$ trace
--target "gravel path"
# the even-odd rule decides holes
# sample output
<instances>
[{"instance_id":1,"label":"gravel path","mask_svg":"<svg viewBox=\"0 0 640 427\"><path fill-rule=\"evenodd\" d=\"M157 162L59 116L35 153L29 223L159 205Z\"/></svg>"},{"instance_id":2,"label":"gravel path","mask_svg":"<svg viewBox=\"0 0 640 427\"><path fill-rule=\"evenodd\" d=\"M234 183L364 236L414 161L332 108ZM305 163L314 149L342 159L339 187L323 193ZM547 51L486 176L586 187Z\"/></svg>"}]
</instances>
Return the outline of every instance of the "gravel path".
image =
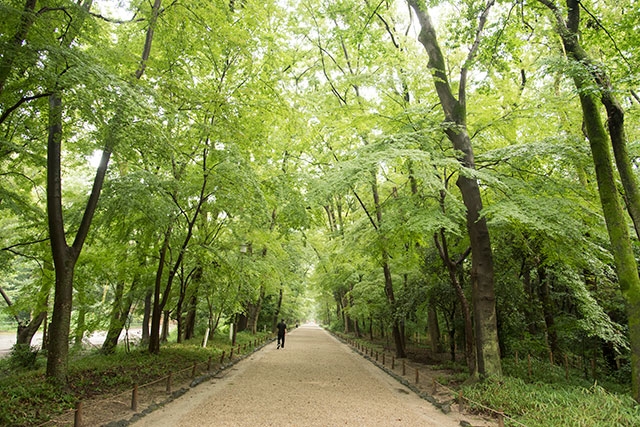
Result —
<instances>
[{"instance_id":1,"label":"gravel path","mask_svg":"<svg viewBox=\"0 0 640 427\"><path fill-rule=\"evenodd\" d=\"M144 417L133 425L138 427L179 426L366 426L430 426L449 427L460 426L461 415L456 413L446 415L361 357L319 327L306 324L287 335L286 348L277 350L274 342L210 381L191 390L185 395Z\"/></svg>"}]
</instances>

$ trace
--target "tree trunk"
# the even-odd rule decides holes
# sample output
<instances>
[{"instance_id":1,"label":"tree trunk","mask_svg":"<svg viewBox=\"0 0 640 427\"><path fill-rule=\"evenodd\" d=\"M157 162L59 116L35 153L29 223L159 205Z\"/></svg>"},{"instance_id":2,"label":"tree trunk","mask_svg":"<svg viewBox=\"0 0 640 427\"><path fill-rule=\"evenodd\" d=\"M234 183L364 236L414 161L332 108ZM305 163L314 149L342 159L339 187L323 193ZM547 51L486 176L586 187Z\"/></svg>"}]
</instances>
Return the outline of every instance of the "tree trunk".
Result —
<instances>
[{"instance_id":1,"label":"tree trunk","mask_svg":"<svg viewBox=\"0 0 640 427\"><path fill-rule=\"evenodd\" d=\"M149 288L145 295L144 304L144 308L142 326L141 339L142 343L148 343L150 336L150 322L152 306L153 289Z\"/></svg>"},{"instance_id":2,"label":"tree trunk","mask_svg":"<svg viewBox=\"0 0 640 427\"><path fill-rule=\"evenodd\" d=\"M470 239L472 259L471 281L478 373L484 376L502 376L495 302L493 258L489 233L485 217L479 216L483 206L478 181L460 173L456 183L461 192L464 204L467 210L467 229ZM435 89L438 94L445 117L445 131L454 148L463 154L458 160L463 168L474 169L475 165L473 149L466 127L466 66L461 69L458 96L457 100L449 84L444 57L438 43L436 33L424 2L420 0L407 0L419 19L421 30L418 38L429 55L428 68L433 72ZM469 53L466 63L471 63L476 50L486 19L487 13L493 2L489 2L479 20L476 42Z\"/></svg>"},{"instance_id":3,"label":"tree trunk","mask_svg":"<svg viewBox=\"0 0 640 427\"><path fill-rule=\"evenodd\" d=\"M198 285L189 299L188 309L185 321L185 339L189 340L195 337L196 319L197 309Z\"/></svg>"},{"instance_id":4,"label":"tree trunk","mask_svg":"<svg viewBox=\"0 0 640 427\"><path fill-rule=\"evenodd\" d=\"M164 310L163 313L162 327L161 336L160 338L162 342L167 342L170 332L171 315L171 311L167 310Z\"/></svg>"},{"instance_id":5,"label":"tree trunk","mask_svg":"<svg viewBox=\"0 0 640 427\"><path fill-rule=\"evenodd\" d=\"M79 303L80 307L77 310L77 319L75 332L74 337L74 346L77 348L81 348L82 346L86 325L86 309L82 303Z\"/></svg>"},{"instance_id":6,"label":"tree trunk","mask_svg":"<svg viewBox=\"0 0 640 427\"><path fill-rule=\"evenodd\" d=\"M540 299L542 303L544 321L545 321L549 351L557 358L560 352L558 342L558 338L555 323L553 304L551 297L551 293L549 279L543 267L539 266L538 269L538 274L540 295Z\"/></svg>"},{"instance_id":7,"label":"tree trunk","mask_svg":"<svg viewBox=\"0 0 640 427\"><path fill-rule=\"evenodd\" d=\"M466 254L462 256L458 262L451 259L449 254L447 241L444 229L440 229L440 240L438 240L438 234L434 235L434 240L449 276L451 284L455 292L461 307L464 325L465 357L469 372L472 376L476 376L476 357L474 345L474 333L470 307L462 286L458 277L458 265L466 258ZM444 191L441 194L441 205L444 211Z\"/></svg>"},{"instance_id":8,"label":"tree trunk","mask_svg":"<svg viewBox=\"0 0 640 427\"><path fill-rule=\"evenodd\" d=\"M177 343L182 343L184 339L185 331L185 321L183 311L183 307L185 300L186 296L187 280L183 274L180 286L180 290L178 299L175 310L175 314L177 325Z\"/></svg>"},{"instance_id":9,"label":"tree trunk","mask_svg":"<svg viewBox=\"0 0 640 427\"><path fill-rule=\"evenodd\" d=\"M46 319L47 313L46 311L42 311L25 325L15 313L14 317L18 325L16 339L16 344L31 346L31 342L35 334L44 320ZM9 297L0 286L0 294L4 299L8 307L12 307L13 303ZM43 348L46 348L44 344L46 342L43 337Z\"/></svg>"},{"instance_id":10,"label":"tree trunk","mask_svg":"<svg viewBox=\"0 0 640 427\"><path fill-rule=\"evenodd\" d=\"M443 351L437 312L435 306L430 302L428 307L427 320L427 327L429 339L433 353L440 353Z\"/></svg>"},{"instance_id":11,"label":"tree trunk","mask_svg":"<svg viewBox=\"0 0 640 427\"><path fill-rule=\"evenodd\" d=\"M162 280L166 255L168 248L171 229L169 226L165 232L162 246L160 250L157 272L156 273L154 291L149 340L148 351L153 354L158 354L160 350L160 326L163 307L160 300Z\"/></svg>"},{"instance_id":12,"label":"tree trunk","mask_svg":"<svg viewBox=\"0 0 640 427\"><path fill-rule=\"evenodd\" d=\"M393 318L392 323L392 336L394 341L397 358L406 358L406 353L403 337L400 327L400 319L398 319L398 312L395 297L391 272L389 261L389 254L386 247L386 237L381 233L382 217L382 207L380 201L376 177L377 171L372 171L372 181L371 186L376 216L375 227L381 241L381 261L384 279L384 288L386 297L390 307Z\"/></svg>"},{"instance_id":13,"label":"tree trunk","mask_svg":"<svg viewBox=\"0 0 640 427\"><path fill-rule=\"evenodd\" d=\"M523 259L521 276L523 281L524 292L526 296L530 301L534 301L535 295L531 278L531 272L528 263ZM537 323L535 313L536 312L535 307L528 303L524 308L524 315L528 333L532 336L537 335L537 329L536 325Z\"/></svg>"},{"instance_id":14,"label":"tree trunk","mask_svg":"<svg viewBox=\"0 0 640 427\"><path fill-rule=\"evenodd\" d=\"M110 316L110 322L106 337L101 348L101 351L106 354L110 354L114 353L116 347L120 336L128 318L133 301L131 297L131 292L129 292L129 296L125 299L124 292L125 285L123 281L119 281L116 286L116 288Z\"/></svg>"},{"instance_id":15,"label":"tree trunk","mask_svg":"<svg viewBox=\"0 0 640 427\"><path fill-rule=\"evenodd\" d=\"M596 172L600 197L611 244L620 287L627 304L627 312L629 319L629 334L631 347L632 393L635 400L640 402L640 279L638 275L637 266L621 205L618 198L611 158L608 149L607 136L594 100L584 89L586 84L575 77L576 85L579 91L590 144Z\"/></svg>"},{"instance_id":16,"label":"tree trunk","mask_svg":"<svg viewBox=\"0 0 640 427\"><path fill-rule=\"evenodd\" d=\"M250 305L251 309L249 312L249 327L253 335L257 334L258 321L265 295L265 290L264 286L261 286L259 295L258 300L256 303Z\"/></svg>"},{"instance_id":17,"label":"tree trunk","mask_svg":"<svg viewBox=\"0 0 640 427\"><path fill-rule=\"evenodd\" d=\"M16 343L22 345L27 345L31 346L32 339L42 323L46 320L47 312L43 311L36 316L26 325L19 325L18 327ZM43 339L43 348L45 348L44 343L44 336Z\"/></svg>"}]
</instances>

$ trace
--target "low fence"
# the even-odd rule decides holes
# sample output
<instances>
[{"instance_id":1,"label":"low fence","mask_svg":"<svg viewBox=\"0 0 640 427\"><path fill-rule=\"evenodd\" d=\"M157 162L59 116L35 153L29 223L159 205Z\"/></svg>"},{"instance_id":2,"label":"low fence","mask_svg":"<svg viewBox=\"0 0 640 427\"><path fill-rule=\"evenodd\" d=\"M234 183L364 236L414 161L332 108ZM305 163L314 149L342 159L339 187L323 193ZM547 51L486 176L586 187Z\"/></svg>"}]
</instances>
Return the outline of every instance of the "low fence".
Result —
<instances>
[{"instance_id":1,"label":"low fence","mask_svg":"<svg viewBox=\"0 0 640 427\"><path fill-rule=\"evenodd\" d=\"M272 338L267 336L262 339L253 341L231 348L229 352L223 351L219 358L210 356L206 363L194 363L181 369L168 371L166 375L144 384L134 384L132 388L106 398L83 401L78 399L74 409L69 410L37 426L38 427L69 425L76 427L92 426L98 424L95 420L88 420L87 414L91 413L94 418L96 412L109 412L120 413L120 420L129 411L128 416L132 417L144 408L157 404L158 395L164 396L161 403L165 403L183 394L189 389L184 386L193 387L214 376L223 370L263 347ZM112 419L100 420L99 424L117 421ZM180 388L175 390L178 383Z\"/></svg>"},{"instance_id":2,"label":"low fence","mask_svg":"<svg viewBox=\"0 0 640 427\"><path fill-rule=\"evenodd\" d=\"M429 381L423 373L429 369L424 367L422 376L420 368L408 364L406 359L397 360L393 354L383 349L376 348L365 345L349 336L339 334L335 334L354 349L380 368L398 379L424 399L429 401L439 407L441 407L433 396L443 391L450 395L452 401L454 401L458 404L459 412L464 412L466 406L471 405L480 408L488 414L494 417L497 421L499 427L504 427L505 420L508 420L510 424L525 427L527 426L510 417L500 410L492 408L470 399L465 396L462 391L456 391L440 383L434 378ZM531 360L529 356L529 365Z\"/></svg>"}]
</instances>

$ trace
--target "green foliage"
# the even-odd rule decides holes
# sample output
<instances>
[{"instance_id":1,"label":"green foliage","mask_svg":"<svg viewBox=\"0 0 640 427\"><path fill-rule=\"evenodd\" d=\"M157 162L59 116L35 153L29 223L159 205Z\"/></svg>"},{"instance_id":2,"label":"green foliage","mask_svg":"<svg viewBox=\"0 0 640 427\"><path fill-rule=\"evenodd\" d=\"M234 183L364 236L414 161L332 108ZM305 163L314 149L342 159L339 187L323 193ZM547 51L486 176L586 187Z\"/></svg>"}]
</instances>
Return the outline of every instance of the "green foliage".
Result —
<instances>
[{"instance_id":1,"label":"green foliage","mask_svg":"<svg viewBox=\"0 0 640 427\"><path fill-rule=\"evenodd\" d=\"M529 427L564 426L634 426L640 424L640 410L633 399L626 395L611 394L596 384L589 387L583 387L540 382L528 383L518 378L507 376L501 379L492 379L470 386L463 387L464 395L471 403L471 407L482 412L484 409L476 404L477 403L502 411L508 416ZM507 418L505 425L520 425L516 423L510 423Z\"/></svg>"},{"instance_id":2,"label":"green foliage","mask_svg":"<svg viewBox=\"0 0 640 427\"><path fill-rule=\"evenodd\" d=\"M37 368L37 363L38 349L39 348L23 344L15 344L12 348L10 353L9 360L9 365L15 368L31 370Z\"/></svg>"},{"instance_id":3,"label":"green foliage","mask_svg":"<svg viewBox=\"0 0 640 427\"><path fill-rule=\"evenodd\" d=\"M76 401L99 397L105 395L113 395L132 388L134 384L143 385L166 376L170 372L191 367L194 362L203 367L211 357L214 362L218 360L224 350L228 356L230 349L228 335L218 334L213 340L209 341L207 349L201 347L201 337L189 343L165 345L159 355L153 355L142 349L135 349L129 353L120 346L114 354L106 355L97 351L75 359L69 369L69 388L65 391L51 386L45 379L41 367L37 370L14 369L15 356L0 361L0 425L23 426L37 425L58 414L73 408ZM258 339L263 339L265 334L252 335L240 332L237 337L237 345L243 345Z\"/></svg>"}]
</instances>

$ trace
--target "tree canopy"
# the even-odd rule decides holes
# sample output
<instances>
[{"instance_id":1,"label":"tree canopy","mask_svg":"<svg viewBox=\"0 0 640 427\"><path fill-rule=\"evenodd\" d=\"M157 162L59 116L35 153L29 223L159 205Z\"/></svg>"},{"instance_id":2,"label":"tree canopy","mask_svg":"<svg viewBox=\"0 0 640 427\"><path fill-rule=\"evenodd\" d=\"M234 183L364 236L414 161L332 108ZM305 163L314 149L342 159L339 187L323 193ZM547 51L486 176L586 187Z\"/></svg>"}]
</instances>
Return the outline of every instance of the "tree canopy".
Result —
<instances>
[{"instance_id":1,"label":"tree canopy","mask_svg":"<svg viewBox=\"0 0 640 427\"><path fill-rule=\"evenodd\" d=\"M0 238L2 313L18 326L19 343L29 344L36 331L44 328L49 359L47 375L63 383L69 343L97 329L110 331L102 351L113 352L121 331L133 320L143 323L143 338L150 352L159 352L173 322L178 342L229 329L272 330L280 316L293 323L311 319L358 334L389 335L399 358L406 355L407 342L414 334L429 334L432 352L462 353L471 377L501 376L501 358L523 351L598 359L608 370L626 372L636 400L640 398L640 282L637 268L640 207L637 180L640 125L638 15L635 2L497 2L398 0L148 2L132 1L3 0L0 4Z\"/></svg>"}]
</instances>

